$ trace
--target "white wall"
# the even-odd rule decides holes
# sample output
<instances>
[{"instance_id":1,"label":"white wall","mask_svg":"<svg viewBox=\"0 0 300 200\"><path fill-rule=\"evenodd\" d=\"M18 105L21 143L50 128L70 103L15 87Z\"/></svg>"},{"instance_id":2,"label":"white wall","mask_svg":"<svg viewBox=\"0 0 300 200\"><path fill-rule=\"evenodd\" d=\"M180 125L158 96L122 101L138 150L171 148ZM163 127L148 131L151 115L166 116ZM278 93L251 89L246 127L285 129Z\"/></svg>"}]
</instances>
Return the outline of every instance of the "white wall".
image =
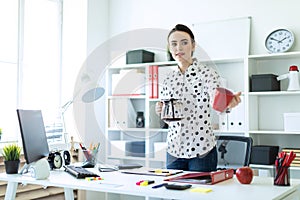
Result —
<instances>
[{"instance_id":1,"label":"white wall","mask_svg":"<svg viewBox=\"0 0 300 200\"><path fill-rule=\"evenodd\" d=\"M250 50L250 54L263 54L267 53L264 47L264 40L267 34L272 30L279 27L285 27L291 29L296 36L296 44L292 50L300 50L300 41L297 37L298 35L300 39L300 28L299 24L300 14L299 9L300 5L300 1L296 0L222 0L224 1L216 0L156 0L88 0L87 44L87 53L91 52L108 39L121 33L143 28L156 28L170 30L176 23L183 23L190 26L196 23L219 20L250 16L252 17ZM99 119L101 132L105 130L104 109L104 103L103 98L96 105L96 113L101 113ZM93 133L100 128L95 126L95 123L87 118L83 126L86 133ZM94 108L86 107L88 110Z\"/></svg>"},{"instance_id":2,"label":"white wall","mask_svg":"<svg viewBox=\"0 0 300 200\"><path fill-rule=\"evenodd\" d=\"M266 35L272 30L279 27L286 27L292 30L296 36L296 42L293 50L300 50L300 39L297 41L297 36L300 36L300 28L299 24L300 14L299 10L300 6L300 1L296 0L222 0L224 1L216 0L166 0L109 0L110 36L131 30L142 28L161 28L168 29L172 28L175 24L180 23L191 25L195 23L218 20L249 16L252 16L252 25L250 50L250 54L261 54L266 53L264 46L264 40Z\"/></svg>"},{"instance_id":3,"label":"white wall","mask_svg":"<svg viewBox=\"0 0 300 200\"><path fill-rule=\"evenodd\" d=\"M88 10L87 17L87 58L96 49L109 38L108 33L109 28L108 11L108 0L87 0L88 4L87 9ZM105 144L104 131L104 127L105 117L104 113L105 107L105 98L102 97L93 104L85 104L81 107L85 111L78 111L78 113L84 113L84 116L79 115L77 122L83 121L80 119L85 119L82 129L83 129L83 133L88 133L83 136L83 140L89 144L91 142L100 142L101 146L101 154L98 155L101 162L105 159L105 147L101 144ZM97 120L90 116L90 114L96 112ZM99 83L100 85L104 83ZM99 123L101 127L98 126Z\"/></svg>"},{"instance_id":4,"label":"white wall","mask_svg":"<svg viewBox=\"0 0 300 200\"><path fill-rule=\"evenodd\" d=\"M174 27L177 23L181 23L191 26L196 23L219 20L250 16L252 17L250 50L250 54L265 54L264 41L267 34L272 30L279 27L283 27L288 28L293 31L296 37L296 44L292 50L300 50L300 41L297 37L298 35L300 39L300 28L299 24L300 14L299 10L300 6L300 1L296 0L201 0L109 0L88 0L89 4L88 9L88 44L87 52L91 52L100 44L109 38L124 32L144 28L159 28L168 30ZM100 122L101 130L105 130L103 106L105 106L103 101L100 101L101 106L96 106L100 115ZM94 124L87 119L85 122L85 131L88 133L94 133L98 128L93 126ZM103 160L105 155L103 146L100 159ZM89 193L89 198L93 199L92 195L98 195Z\"/></svg>"}]
</instances>

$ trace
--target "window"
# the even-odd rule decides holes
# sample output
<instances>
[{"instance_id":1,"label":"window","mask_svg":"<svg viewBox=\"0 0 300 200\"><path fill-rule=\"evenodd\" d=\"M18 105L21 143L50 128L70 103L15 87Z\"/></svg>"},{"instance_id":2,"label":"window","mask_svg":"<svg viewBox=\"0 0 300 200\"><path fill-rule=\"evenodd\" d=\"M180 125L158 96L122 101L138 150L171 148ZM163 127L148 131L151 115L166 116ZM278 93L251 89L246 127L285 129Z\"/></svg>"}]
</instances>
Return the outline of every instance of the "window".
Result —
<instances>
[{"instance_id":1,"label":"window","mask_svg":"<svg viewBox=\"0 0 300 200\"><path fill-rule=\"evenodd\" d=\"M15 141L17 136L16 117L16 112L15 110L17 102L17 88L18 60L18 0L12 0L8 1L0 1L0 25L1 29L0 38L0 88L1 95L0 113L0 128L2 128L3 135L2 136L1 141Z\"/></svg>"},{"instance_id":2,"label":"window","mask_svg":"<svg viewBox=\"0 0 300 200\"><path fill-rule=\"evenodd\" d=\"M23 58L20 62L20 78L21 82L20 87L20 100L19 105L21 108L36 109L41 109L43 114L44 121L50 141L49 142L60 140L62 139L62 126L60 122L60 109L61 67L61 27L62 21L61 10L62 6L60 1L39 0L25 0L24 9L23 43L22 45Z\"/></svg>"},{"instance_id":3,"label":"window","mask_svg":"<svg viewBox=\"0 0 300 200\"><path fill-rule=\"evenodd\" d=\"M0 83L1 101L0 108L1 112L0 117L0 127L3 131L2 141L4 142L17 140L19 136L19 131L16 112L16 108L31 109L42 109L45 124L48 131L49 142L56 142L62 140L62 126L60 122L61 76L61 49L62 1L58 0L11 0L9 1L0 1L0 25L1 29L0 40Z\"/></svg>"}]
</instances>

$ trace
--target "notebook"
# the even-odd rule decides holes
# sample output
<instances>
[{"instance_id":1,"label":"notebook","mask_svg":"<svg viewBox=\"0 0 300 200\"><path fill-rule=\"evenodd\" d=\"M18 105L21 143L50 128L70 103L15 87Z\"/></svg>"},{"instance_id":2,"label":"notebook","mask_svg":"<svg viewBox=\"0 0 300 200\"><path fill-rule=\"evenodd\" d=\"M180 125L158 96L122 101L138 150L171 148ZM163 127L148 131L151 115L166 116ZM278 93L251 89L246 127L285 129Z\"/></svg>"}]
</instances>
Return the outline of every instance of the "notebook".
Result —
<instances>
[{"instance_id":1,"label":"notebook","mask_svg":"<svg viewBox=\"0 0 300 200\"><path fill-rule=\"evenodd\" d=\"M182 170L177 170L161 169L151 169L143 167L142 168L134 169L119 170L123 173L132 174L145 175L162 176L169 176L181 173L184 171Z\"/></svg>"}]
</instances>

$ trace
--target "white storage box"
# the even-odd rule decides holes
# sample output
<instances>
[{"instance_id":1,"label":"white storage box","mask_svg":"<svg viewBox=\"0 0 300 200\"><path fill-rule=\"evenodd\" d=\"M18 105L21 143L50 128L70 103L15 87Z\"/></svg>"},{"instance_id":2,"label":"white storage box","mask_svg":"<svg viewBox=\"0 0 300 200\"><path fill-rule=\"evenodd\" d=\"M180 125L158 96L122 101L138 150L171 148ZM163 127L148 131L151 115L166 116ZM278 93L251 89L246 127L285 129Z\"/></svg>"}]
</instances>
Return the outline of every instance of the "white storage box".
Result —
<instances>
[{"instance_id":1,"label":"white storage box","mask_svg":"<svg viewBox=\"0 0 300 200\"><path fill-rule=\"evenodd\" d=\"M110 141L110 146L111 154L109 155L113 156L120 157L125 157L125 153L126 141L118 140L112 140L114 141Z\"/></svg>"},{"instance_id":2,"label":"white storage box","mask_svg":"<svg viewBox=\"0 0 300 200\"><path fill-rule=\"evenodd\" d=\"M167 142L155 142L154 145L154 158L160 160L165 160L166 158L167 146Z\"/></svg>"},{"instance_id":3,"label":"white storage box","mask_svg":"<svg viewBox=\"0 0 300 200\"><path fill-rule=\"evenodd\" d=\"M300 113L284 113L284 131L289 132L295 132L300 131Z\"/></svg>"}]
</instances>

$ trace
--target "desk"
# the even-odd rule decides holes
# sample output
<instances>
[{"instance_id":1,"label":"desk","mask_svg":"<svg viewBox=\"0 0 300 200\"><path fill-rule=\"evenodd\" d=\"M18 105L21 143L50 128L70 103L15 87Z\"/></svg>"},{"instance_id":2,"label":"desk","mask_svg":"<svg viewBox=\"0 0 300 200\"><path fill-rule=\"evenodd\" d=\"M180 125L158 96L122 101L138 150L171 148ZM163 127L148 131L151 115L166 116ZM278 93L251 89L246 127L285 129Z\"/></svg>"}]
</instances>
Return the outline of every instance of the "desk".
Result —
<instances>
[{"instance_id":1,"label":"desk","mask_svg":"<svg viewBox=\"0 0 300 200\"><path fill-rule=\"evenodd\" d=\"M51 171L50 177L46 180L36 180L28 175L8 175L5 173L0 173L0 180L8 182L8 186L6 191L5 200L13 200L16 194L16 190L18 183L29 184L35 184L45 186L54 186L64 188L66 200L74 200L73 189L79 189L83 190L131 195L138 196L152 197L169 199L196 200L202 199L200 200L233 199L238 199L249 200L262 199L266 200L273 199L286 199L293 200L300 199L299 189L300 185L300 180L291 180L291 186L286 187L280 186L273 186L273 179L270 177L254 177L253 182L249 185L242 185L235 178L213 185L194 185L192 187L211 188L213 192L205 193L199 193L188 191L190 190L180 191L168 190L163 187L156 189L151 188L153 185L161 183L164 177L138 175L124 174L120 172L103 172L98 174L105 179L104 180L98 181L87 181L83 179L77 179L62 170L55 171ZM141 180L155 180L155 184L147 186L137 186L135 183Z\"/></svg>"}]
</instances>

